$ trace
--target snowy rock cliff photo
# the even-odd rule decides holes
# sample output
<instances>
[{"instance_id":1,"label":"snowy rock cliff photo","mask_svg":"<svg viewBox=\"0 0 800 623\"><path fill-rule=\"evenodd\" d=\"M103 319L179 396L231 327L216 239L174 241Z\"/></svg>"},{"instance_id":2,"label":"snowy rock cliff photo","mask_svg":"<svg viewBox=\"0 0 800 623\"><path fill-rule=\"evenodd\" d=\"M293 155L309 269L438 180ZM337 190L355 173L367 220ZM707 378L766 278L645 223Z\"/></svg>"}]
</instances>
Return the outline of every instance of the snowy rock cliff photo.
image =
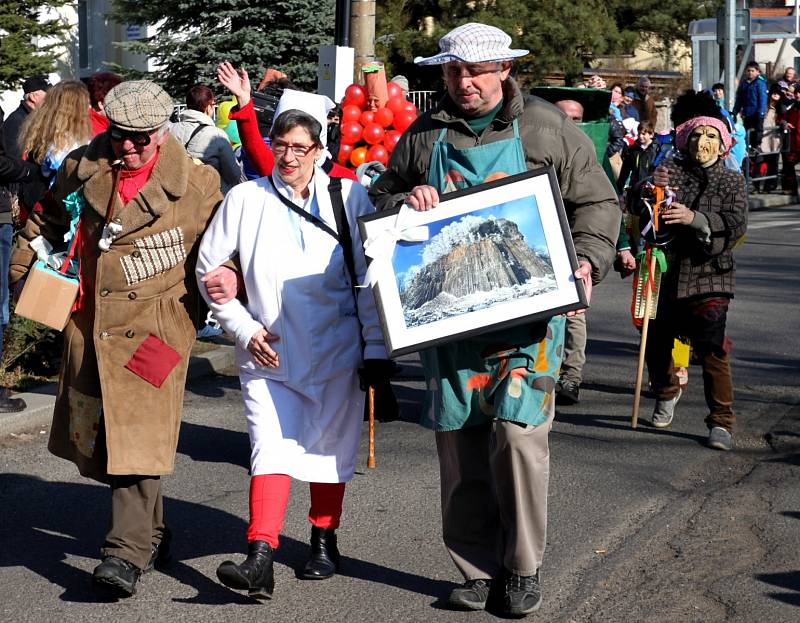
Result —
<instances>
[{"instance_id":1,"label":"snowy rock cliff photo","mask_svg":"<svg viewBox=\"0 0 800 623\"><path fill-rule=\"evenodd\" d=\"M505 218L466 216L443 227L438 234L429 240L421 254L422 262L410 268L399 280L400 297L407 325L411 327L483 308L500 302L536 295L556 288L555 276L546 248L532 249L515 223Z\"/></svg>"}]
</instances>

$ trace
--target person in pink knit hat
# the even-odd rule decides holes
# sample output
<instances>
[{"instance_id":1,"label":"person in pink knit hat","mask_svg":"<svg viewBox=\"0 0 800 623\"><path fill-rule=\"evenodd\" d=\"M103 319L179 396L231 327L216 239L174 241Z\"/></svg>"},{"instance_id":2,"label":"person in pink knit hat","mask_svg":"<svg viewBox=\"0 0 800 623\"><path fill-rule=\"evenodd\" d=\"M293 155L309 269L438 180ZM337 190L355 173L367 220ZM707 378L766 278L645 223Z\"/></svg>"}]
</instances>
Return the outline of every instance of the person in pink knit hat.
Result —
<instances>
[{"instance_id":1,"label":"person in pink knit hat","mask_svg":"<svg viewBox=\"0 0 800 623\"><path fill-rule=\"evenodd\" d=\"M709 411L705 421L709 430L708 447L730 451L735 420L733 409L733 388L729 357L731 343L726 334L727 311L734 295L735 269L733 250L745 233L747 221L745 183L742 174L726 168L723 161L733 142L723 119L707 114L698 98L695 113L678 124L675 131L676 156L669 164L658 168L654 176L655 185L671 187L675 198L659 210L657 234L649 212L643 204L640 216L643 237L649 244L662 247L668 265L662 276L656 317L650 324L645 356L656 401L651 422L656 428L672 426L676 403L682 394L672 357L673 342L676 337L688 338L702 366L705 398ZM694 93L683 96L682 107L691 109L692 99L700 96Z\"/></svg>"}]
</instances>

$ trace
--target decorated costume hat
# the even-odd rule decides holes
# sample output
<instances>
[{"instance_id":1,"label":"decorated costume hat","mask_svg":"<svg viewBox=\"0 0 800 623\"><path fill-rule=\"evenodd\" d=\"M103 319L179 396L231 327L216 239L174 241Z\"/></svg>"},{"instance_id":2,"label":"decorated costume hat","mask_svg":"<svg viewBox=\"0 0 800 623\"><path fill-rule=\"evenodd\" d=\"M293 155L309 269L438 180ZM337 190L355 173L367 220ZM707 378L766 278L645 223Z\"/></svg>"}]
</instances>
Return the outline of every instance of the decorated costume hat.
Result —
<instances>
[{"instance_id":1,"label":"decorated costume hat","mask_svg":"<svg viewBox=\"0 0 800 623\"><path fill-rule=\"evenodd\" d=\"M719 131L722 142L722 149L720 153L720 157L724 158L729 151L732 145L732 138L725 123L721 120L714 117L702 116L698 116L687 120L676 128L676 133L675 144L678 149L683 150L687 148L689 138L694 130L699 127L706 126L713 127Z\"/></svg>"},{"instance_id":2,"label":"decorated costume hat","mask_svg":"<svg viewBox=\"0 0 800 623\"><path fill-rule=\"evenodd\" d=\"M722 115L721 110L709 92L697 92L690 90L677 98L672 110L671 118L675 131L675 144L678 149L685 150L688 144L688 139L694 129L704 125L715 127L720 133L722 141L721 158L726 156L733 144L729 128Z\"/></svg>"}]
</instances>

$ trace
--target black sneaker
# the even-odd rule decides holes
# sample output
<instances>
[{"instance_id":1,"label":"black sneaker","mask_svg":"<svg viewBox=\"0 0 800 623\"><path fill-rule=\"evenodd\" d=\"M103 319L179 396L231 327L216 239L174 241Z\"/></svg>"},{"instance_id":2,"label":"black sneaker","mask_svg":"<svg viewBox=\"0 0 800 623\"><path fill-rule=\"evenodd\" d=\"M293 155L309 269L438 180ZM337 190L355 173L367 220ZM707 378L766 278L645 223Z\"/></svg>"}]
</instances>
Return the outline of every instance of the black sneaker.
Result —
<instances>
[{"instance_id":1,"label":"black sneaker","mask_svg":"<svg viewBox=\"0 0 800 623\"><path fill-rule=\"evenodd\" d=\"M491 579L475 579L468 580L460 586L455 588L450 594L448 603L453 608L461 610L481 610L485 608L487 600L489 596L491 585Z\"/></svg>"},{"instance_id":2,"label":"black sneaker","mask_svg":"<svg viewBox=\"0 0 800 623\"><path fill-rule=\"evenodd\" d=\"M0 391L0 413L14 413L23 411L27 406L24 400L20 398L13 398L9 396L9 390L3 387Z\"/></svg>"},{"instance_id":3,"label":"black sneaker","mask_svg":"<svg viewBox=\"0 0 800 623\"><path fill-rule=\"evenodd\" d=\"M103 560L94 570L92 580L94 583L110 589L122 596L128 596L133 595L136 591L135 587L142 571L132 563L126 560L113 556L106 556Z\"/></svg>"},{"instance_id":4,"label":"black sneaker","mask_svg":"<svg viewBox=\"0 0 800 623\"><path fill-rule=\"evenodd\" d=\"M569 380L561 380L556 385L556 404L558 405L567 406L577 404L579 401L579 392L580 384Z\"/></svg>"},{"instance_id":5,"label":"black sneaker","mask_svg":"<svg viewBox=\"0 0 800 623\"><path fill-rule=\"evenodd\" d=\"M503 603L503 614L518 617L525 616L539 609L542 601L542 595L538 572L532 576L523 576L513 573L508 574L505 581L505 593Z\"/></svg>"}]
</instances>

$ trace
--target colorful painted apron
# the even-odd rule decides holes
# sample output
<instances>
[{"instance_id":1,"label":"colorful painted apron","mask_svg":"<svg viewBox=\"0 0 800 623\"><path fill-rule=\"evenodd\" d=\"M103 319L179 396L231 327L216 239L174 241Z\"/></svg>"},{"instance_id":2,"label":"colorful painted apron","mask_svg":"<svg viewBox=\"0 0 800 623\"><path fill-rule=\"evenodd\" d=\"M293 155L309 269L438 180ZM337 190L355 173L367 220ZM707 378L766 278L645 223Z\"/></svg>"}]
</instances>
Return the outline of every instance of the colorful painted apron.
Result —
<instances>
[{"instance_id":1,"label":"colorful painted apron","mask_svg":"<svg viewBox=\"0 0 800 623\"><path fill-rule=\"evenodd\" d=\"M549 320L488 333L423 351L421 357L428 388L421 423L438 431L448 431L481 424L495 418L537 426L546 420L548 402L553 399L553 392L561 361L565 321L562 315ZM460 150L445 141L447 129L443 129L433 147L428 182L442 194L526 171L523 148L516 119L513 123L514 138Z\"/></svg>"}]
</instances>

